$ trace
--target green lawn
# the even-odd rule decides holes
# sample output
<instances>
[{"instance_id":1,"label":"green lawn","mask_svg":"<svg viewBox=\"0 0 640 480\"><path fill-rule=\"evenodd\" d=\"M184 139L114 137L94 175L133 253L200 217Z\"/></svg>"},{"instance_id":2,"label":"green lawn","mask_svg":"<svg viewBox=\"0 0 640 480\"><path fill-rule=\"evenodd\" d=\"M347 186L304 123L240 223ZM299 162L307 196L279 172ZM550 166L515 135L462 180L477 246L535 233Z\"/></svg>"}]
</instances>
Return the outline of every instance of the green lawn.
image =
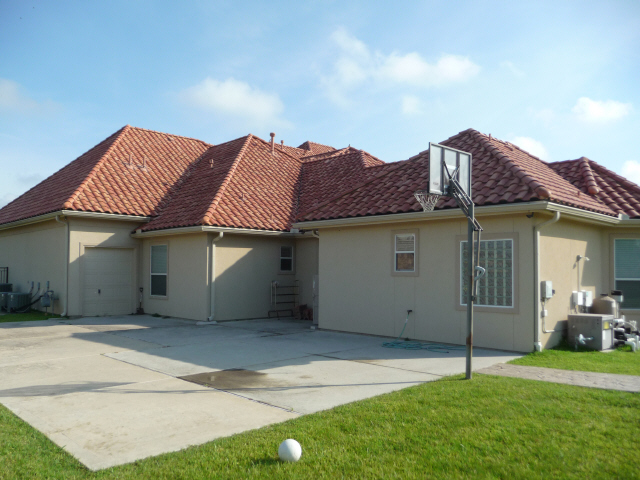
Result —
<instances>
[{"instance_id":1,"label":"green lawn","mask_svg":"<svg viewBox=\"0 0 640 480\"><path fill-rule=\"evenodd\" d=\"M622 347L610 352L603 352L593 351L581 348L576 352L573 346L565 342L557 347L539 352L534 352L518 359L513 360L507 363L519 365L543 367L570 370L633 375L640 375L640 352L632 352L630 346Z\"/></svg>"},{"instance_id":2,"label":"green lawn","mask_svg":"<svg viewBox=\"0 0 640 480\"><path fill-rule=\"evenodd\" d=\"M640 394L592 389L517 379L476 375L471 382L452 377L301 418L173 453L94 473L89 472L71 457L2 407L0 413L0 478L51 478L62 479L107 478L182 479L227 478L470 478L626 478L640 478L636 461ZM297 439L303 447L303 457L297 464L283 464L276 459L279 442L290 437Z\"/></svg>"},{"instance_id":3,"label":"green lawn","mask_svg":"<svg viewBox=\"0 0 640 480\"><path fill-rule=\"evenodd\" d=\"M9 313L4 315L0 315L0 323L13 322L33 321L40 320L45 320L51 318L60 318L60 316L56 314L46 314L42 312L34 310L30 310L29 312L23 313Z\"/></svg>"}]
</instances>

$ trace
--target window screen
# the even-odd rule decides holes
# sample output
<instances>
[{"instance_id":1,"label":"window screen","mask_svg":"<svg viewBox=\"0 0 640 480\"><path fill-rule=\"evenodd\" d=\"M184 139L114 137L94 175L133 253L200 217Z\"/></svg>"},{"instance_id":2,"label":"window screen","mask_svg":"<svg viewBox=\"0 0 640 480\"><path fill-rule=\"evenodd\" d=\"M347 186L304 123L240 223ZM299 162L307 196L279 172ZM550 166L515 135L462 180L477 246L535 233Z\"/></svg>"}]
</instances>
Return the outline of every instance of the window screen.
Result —
<instances>
[{"instance_id":1,"label":"window screen","mask_svg":"<svg viewBox=\"0 0 640 480\"><path fill-rule=\"evenodd\" d=\"M280 271L285 272L293 272L293 246L280 246Z\"/></svg>"},{"instance_id":2,"label":"window screen","mask_svg":"<svg viewBox=\"0 0 640 480\"><path fill-rule=\"evenodd\" d=\"M614 267L615 289L623 292L623 301L621 305L622 309L640 309L640 239L615 239L614 244L615 257L614 262Z\"/></svg>"},{"instance_id":3,"label":"window screen","mask_svg":"<svg viewBox=\"0 0 640 480\"><path fill-rule=\"evenodd\" d=\"M415 234L397 234L395 237L395 272L415 272Z\"/></svg>"},{"instance_id":4,"label":"window screen","mask_svg":"<svg viewBox=\"0 0 640 480\"><path fill-rule=\"evenodd\" d=\"M513 240L508 238L503 240L486 240L481 241L479 265L486 269L485 277L478 282L477 298L475 305L481 306L504 307L514 307L513 289ZM460 269L461 279L460 304L466 306L469 286L468 259L467 241L462 241L460 249Z\"/></svg>"},{"instance_id":5,"label":"window screen","mask_svg":"<svg viewBox=\"0 0 640 480\"><path fill-rule=\"evenodd\" d=\"M167 245L153 245L151 248L151 271L150 273L151 295L156 296L167 296Z\"/></svg>"}]
</instances>

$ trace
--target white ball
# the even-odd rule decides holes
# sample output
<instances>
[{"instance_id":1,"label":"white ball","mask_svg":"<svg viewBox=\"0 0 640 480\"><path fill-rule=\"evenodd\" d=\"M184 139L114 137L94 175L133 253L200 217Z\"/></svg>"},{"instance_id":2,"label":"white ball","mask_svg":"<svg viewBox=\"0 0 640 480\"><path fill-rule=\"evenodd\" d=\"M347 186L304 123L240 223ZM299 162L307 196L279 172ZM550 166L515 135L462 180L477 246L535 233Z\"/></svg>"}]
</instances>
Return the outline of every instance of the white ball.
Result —
<instances>
[{"instance_id":1,"label":"white ball","mask_svg":"<svg viewBox=\"0 0 640 480\"><path fill-rule=\"evenodd\" d=\"M278 451L279 458L283 461L288 462L296 462L300 459L302 452L301 446L296 440L292 439L287 439L280 444Z\"/></svg>"}]
</instances>

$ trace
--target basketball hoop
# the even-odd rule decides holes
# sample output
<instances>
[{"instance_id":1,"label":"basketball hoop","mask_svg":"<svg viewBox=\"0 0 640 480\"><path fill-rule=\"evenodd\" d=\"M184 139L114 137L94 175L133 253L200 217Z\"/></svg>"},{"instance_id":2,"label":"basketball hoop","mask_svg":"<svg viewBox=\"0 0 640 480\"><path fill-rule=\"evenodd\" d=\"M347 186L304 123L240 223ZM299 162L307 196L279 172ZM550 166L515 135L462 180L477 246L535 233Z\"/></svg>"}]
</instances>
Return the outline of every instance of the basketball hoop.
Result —
<instances>
[{"instance_id":1,"label":"basketball hoop","mask_svg":"<svg viewBox=\"0 0 640 480\"><path fill-rule=\"evenodd\" d=\"M432 194L425 190L419 190L414 192L414 196L419 203L420 203L423 208L423 212L429 212L433 211L435 206L437 202L441 195L436 194Z\"/></svg>"}]
</instances>

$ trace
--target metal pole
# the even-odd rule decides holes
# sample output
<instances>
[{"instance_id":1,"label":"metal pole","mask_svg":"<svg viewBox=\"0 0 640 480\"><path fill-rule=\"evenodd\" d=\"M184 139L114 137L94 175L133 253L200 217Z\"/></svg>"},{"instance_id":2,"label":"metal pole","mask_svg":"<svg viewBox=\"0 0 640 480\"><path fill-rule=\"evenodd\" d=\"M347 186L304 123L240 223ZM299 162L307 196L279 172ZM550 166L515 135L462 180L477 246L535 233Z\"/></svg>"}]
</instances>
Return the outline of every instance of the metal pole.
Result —
<instances>
[{"instance_id":1,"label":"metal pole","mask_svg":"<svg viewBox=\"0 0 640 480\"><path fill-rule=\"evenodd\" d=\"M467 328L466 351L466 379L472 379L472 373L473 338L473 314L474 288L474 221L474 205L472 202L469 208L468 229L468 263L468 281L467 304Z\"/></svg>"}]
</instances>

